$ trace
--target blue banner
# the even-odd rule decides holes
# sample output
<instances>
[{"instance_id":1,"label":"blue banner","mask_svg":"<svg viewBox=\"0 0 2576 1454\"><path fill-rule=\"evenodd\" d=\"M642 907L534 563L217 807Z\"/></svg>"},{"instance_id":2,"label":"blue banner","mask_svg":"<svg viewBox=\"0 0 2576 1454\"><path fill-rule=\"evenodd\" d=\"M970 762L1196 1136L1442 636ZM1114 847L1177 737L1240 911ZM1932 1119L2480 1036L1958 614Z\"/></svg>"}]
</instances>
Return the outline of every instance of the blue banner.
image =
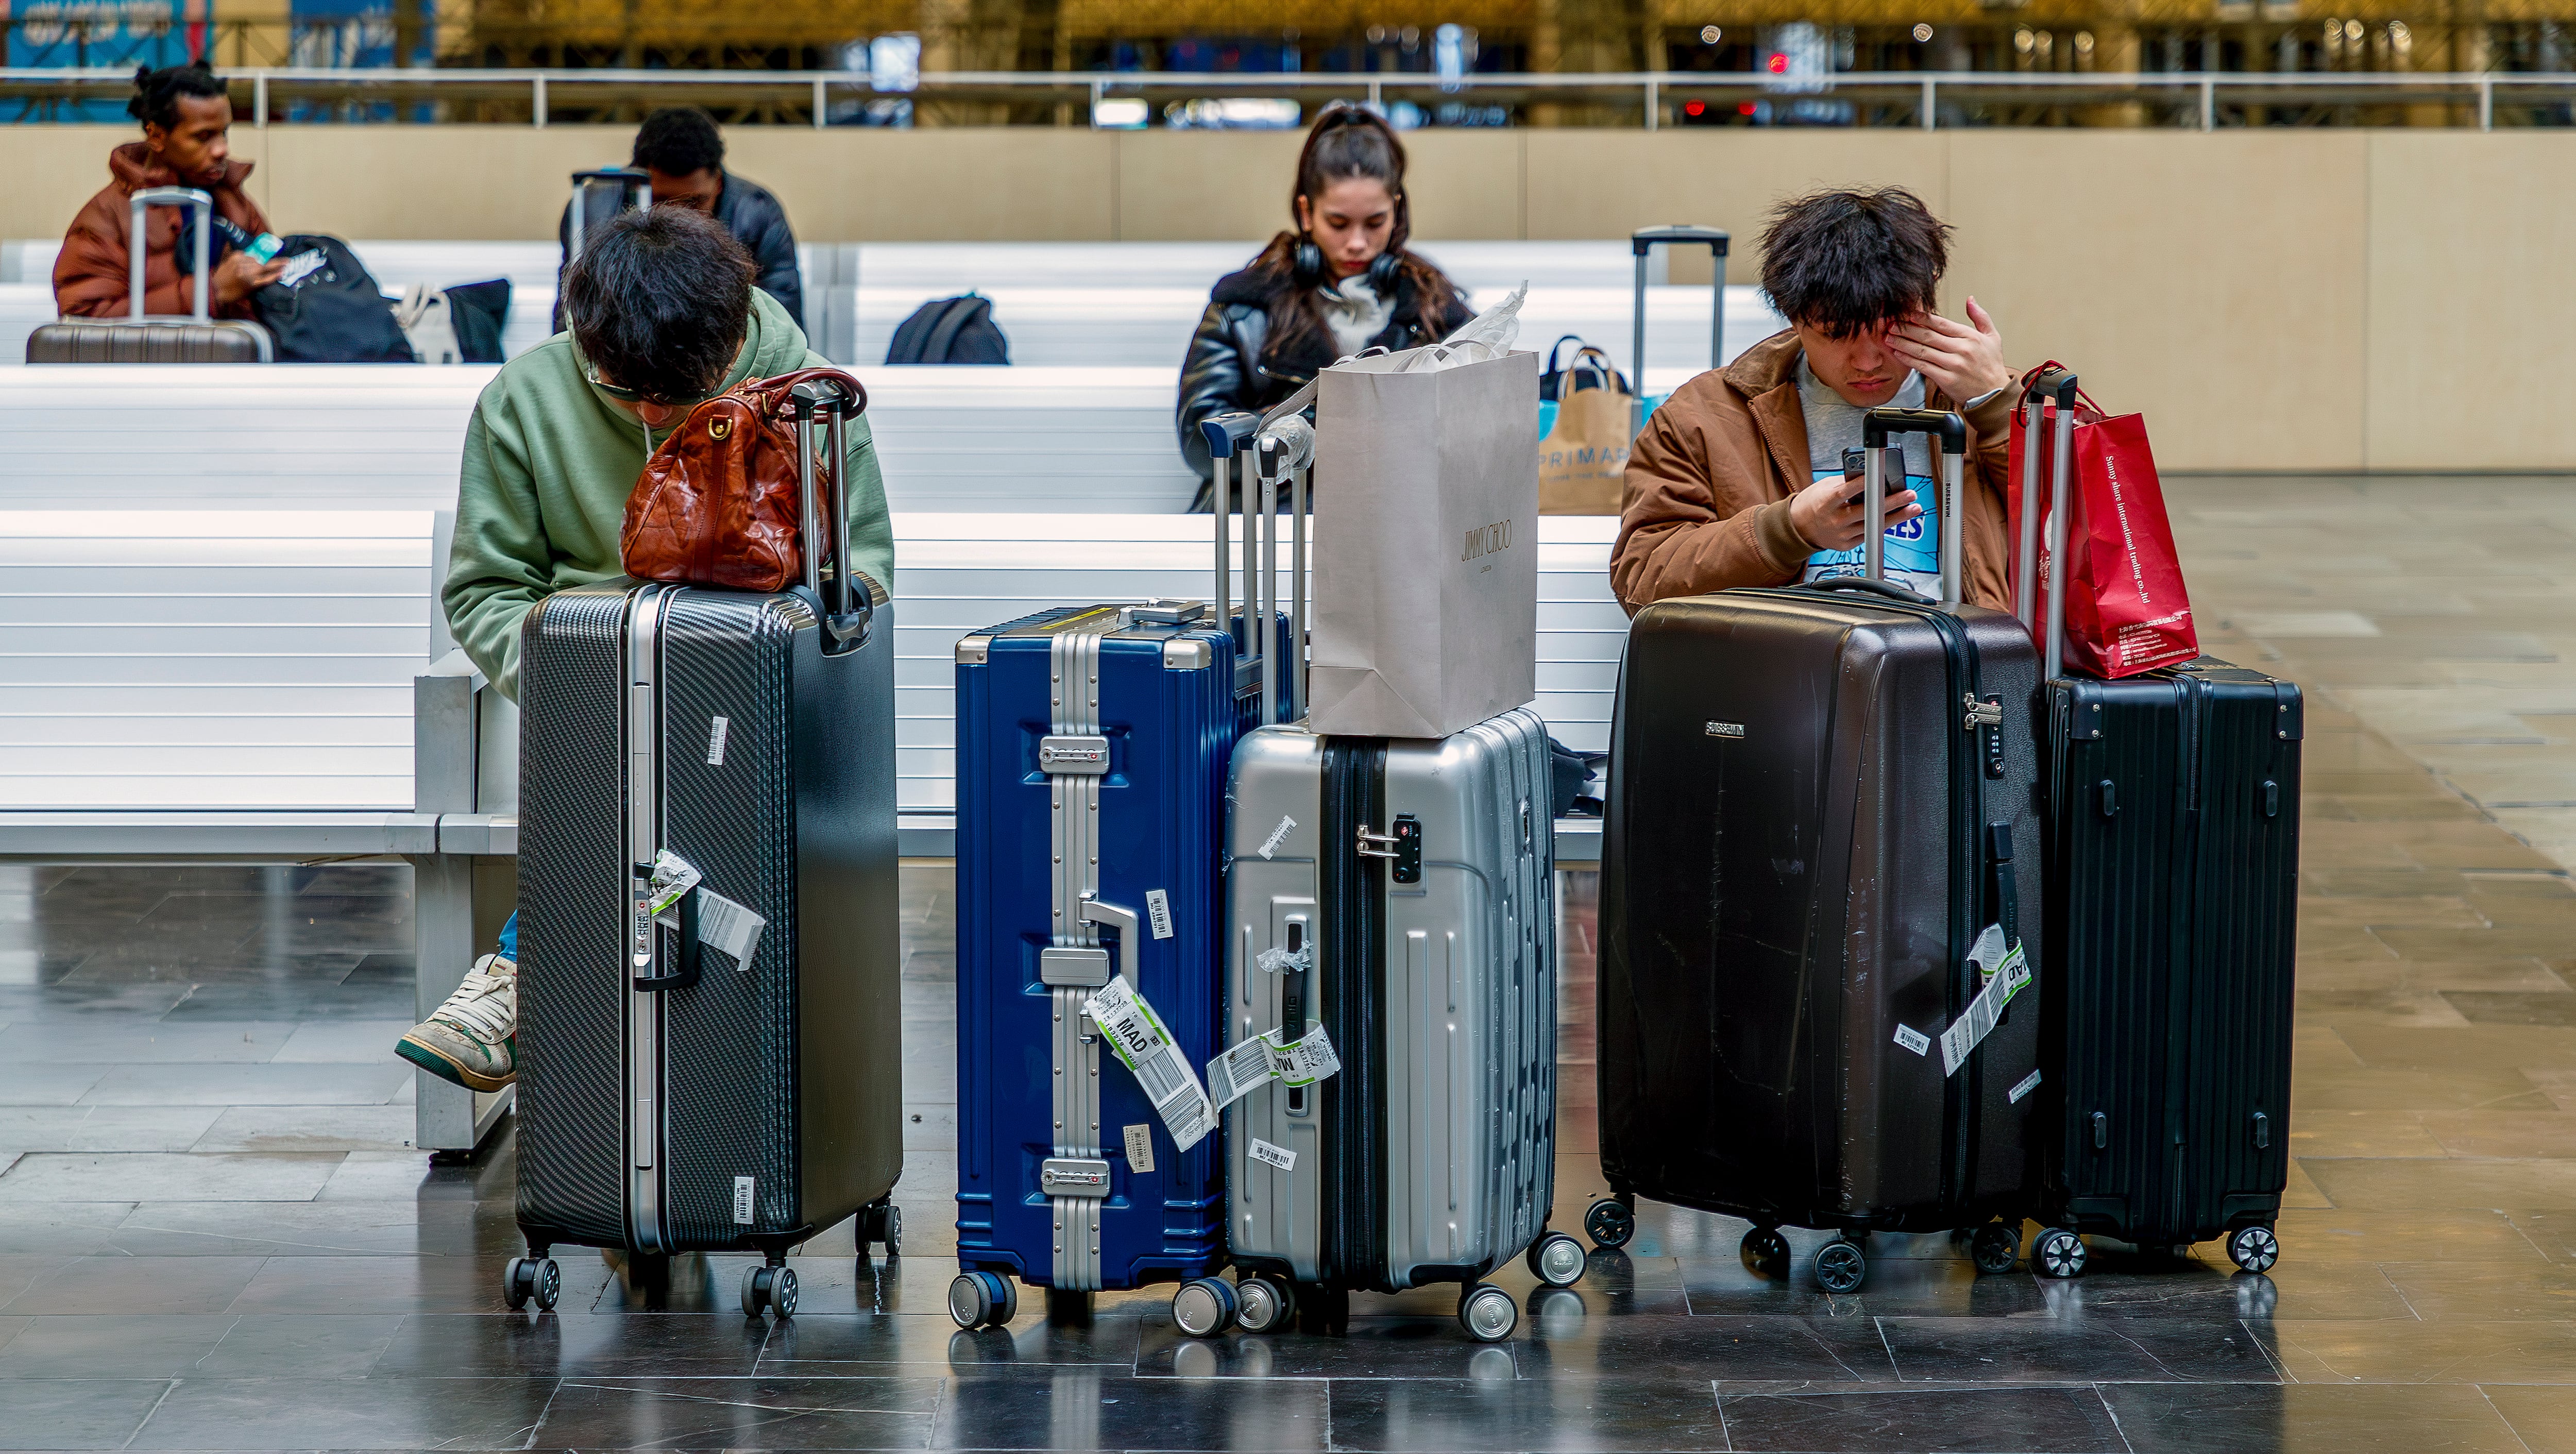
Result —
<instances>
[{"instance_id":1,"label":"blue banner","mask_svg":"<svg viewBox=\"0 0 2576 1454\"><path fill-rule=\"evenodd\" d=\"M109 68L127 70L183 64L205 52L210 42L208 19L211 0L0 0L0 13L8 23L7 65L17 68ZM126 121L127 94L121 91L87 100L32 100L10 104L7 119L25 121L116 123Z\"/></svg>"}]
</instances>

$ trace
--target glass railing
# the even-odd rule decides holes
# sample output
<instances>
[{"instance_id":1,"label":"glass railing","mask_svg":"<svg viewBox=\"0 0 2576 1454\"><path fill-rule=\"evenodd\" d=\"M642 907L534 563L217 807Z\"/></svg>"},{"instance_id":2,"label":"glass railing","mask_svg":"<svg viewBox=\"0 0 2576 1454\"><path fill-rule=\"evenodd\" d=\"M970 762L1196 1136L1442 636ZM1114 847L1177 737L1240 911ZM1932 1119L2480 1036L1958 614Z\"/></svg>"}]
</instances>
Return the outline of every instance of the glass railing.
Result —
<instances>
[{"instance_id":1,"label":"glass railing","mask_svg":"<svg viewBox=\"0 0 2576 1454\"><path fill-rule=\"evenodd\" d=\"M2576 126L2576 74L2525 72L2106 73L2017 71L1836 73L1796 78L1759 73L1472 74L1448 84L1414 73L926 72L912 91L878 92L865 72L608 70L264 69L227 72L238 114L253 125L363 122L527 124L630 123L655 105L700 103L728 124L1262 129L1297 126L1332 99L1372 103L1404 126L1674 128L1709 126L1902 127L2145 127L2209 130L2250 126L2441 127L2479 129ZM130 70L0 69L0 121L84 121L130 94Z\"/></svg>"}]
</instances>

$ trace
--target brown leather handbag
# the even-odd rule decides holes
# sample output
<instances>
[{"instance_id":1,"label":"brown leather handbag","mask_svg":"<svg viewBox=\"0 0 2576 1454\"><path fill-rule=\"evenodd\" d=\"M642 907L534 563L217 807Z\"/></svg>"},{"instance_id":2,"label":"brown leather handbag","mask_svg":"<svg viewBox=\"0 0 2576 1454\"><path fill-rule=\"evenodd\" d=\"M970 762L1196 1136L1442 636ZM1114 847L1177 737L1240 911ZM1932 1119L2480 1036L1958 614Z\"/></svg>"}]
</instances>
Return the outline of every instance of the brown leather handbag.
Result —
<instances>
[{"instance_id":1,"label":"brown leather handbag","mask_svg":"<svg viewBox=\"0 0 2576 1454\"><path fill-rule=\"evenodd\" d=\"M803 480L799 440L803 425L821 416L853 417L865 408L865 392L855 378L839 369L813 368L744 383L695 407L652 454L630 496L620 537L624 571L637 579L775 593L807 578L802 532ZM847 504L841 496L841 455L815 451L816 512L830 542L839 540ZM837 391L838 401L814 397Z\"/></svg>"}]
</instances>

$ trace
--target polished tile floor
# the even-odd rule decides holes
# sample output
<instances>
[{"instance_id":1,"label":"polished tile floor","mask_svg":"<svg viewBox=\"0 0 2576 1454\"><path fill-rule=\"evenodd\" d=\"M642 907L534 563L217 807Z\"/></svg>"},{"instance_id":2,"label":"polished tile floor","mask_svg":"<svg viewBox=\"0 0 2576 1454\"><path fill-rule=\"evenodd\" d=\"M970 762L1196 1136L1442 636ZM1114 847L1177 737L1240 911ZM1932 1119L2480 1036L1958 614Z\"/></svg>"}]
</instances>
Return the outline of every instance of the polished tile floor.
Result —
<instances>
[{"instance_id":1,"label":"polished tile floor","mask_svg":"<svg viewBox=\"0 0 2576 1454\"><path fill-rule=\"evenodd\" d=\"M1742 1223L1648 1205L1626 1254L1596 1254L1581 1287L1540 1300L1516 1265L1496 1278L1530 1306L1511 1343L1478 1348L1457 1332L1449 1294L1357 1299L1350 1337L1175 1338L1160 1295L1104 1298L1091 1322L959 1334L944 1314L954 1118L950 887L944 864L906 869L907 1254L863 1266L844 1227L799 1255L804 1307L790 1323L746 1322L733 1307L741 1259L680 1259L660 1286L586 1253L563 1257L568 1291L554 1316L507 1315L496 1274L515 1251L507 1130L474 1166L434 1168L408 1149L411 1078L386 1052L410 1010L407 872L399 867L113 869L0 865L0 1448L922 1448L1935 1451L2576 1454L2576 892L2576 753L2570 753L2576 602L2558 563L2576 560L2576 493L2561 482L2180 482L2174 512L2209 645L2310 687L2293 1187L2271 1276L2237 1276L2212 1246L2165 1261L2101 1249L2081 1282L1975 1276L1944 1239L1879 1239L1861 1295L1822 1296L1799 1265L1766 1281L1737 1259ZM1591 1152L1590 877L1565 876L1563 1226L1601 1189Z\"/></svg>"}]
</instances>

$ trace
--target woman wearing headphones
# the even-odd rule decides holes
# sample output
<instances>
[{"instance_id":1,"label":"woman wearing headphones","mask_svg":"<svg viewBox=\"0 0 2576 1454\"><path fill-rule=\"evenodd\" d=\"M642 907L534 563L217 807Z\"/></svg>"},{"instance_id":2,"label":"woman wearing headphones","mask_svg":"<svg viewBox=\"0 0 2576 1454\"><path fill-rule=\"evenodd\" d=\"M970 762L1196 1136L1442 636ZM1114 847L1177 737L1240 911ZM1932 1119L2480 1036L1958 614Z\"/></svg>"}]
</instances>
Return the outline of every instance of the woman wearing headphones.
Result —
<instances>
[{"instance_id":1,"label":"woman wearing headphones","mask_svg":"<svg viewBox=\"0 0 2576 1454\"><path fill-rule=\"evenodd\" d=\"M1213 473L1199 422L1220 413L1273 407L1338 358L1372 347L1407 349L1442 338L1473 316L1457 288L1430 261L1406 249L1410 212L1403 188L1405 151L1386 121L1358 106L1335 102L1316 120L1300 155L1291 209L1297 230L1280 232L1246 268L1219 280L1192 341L1180 379L1177 421L1184 456L1205 482ZM1211 510L1211 488L1204 482L1193 510Z\"/></svg>"}]
</instances>

